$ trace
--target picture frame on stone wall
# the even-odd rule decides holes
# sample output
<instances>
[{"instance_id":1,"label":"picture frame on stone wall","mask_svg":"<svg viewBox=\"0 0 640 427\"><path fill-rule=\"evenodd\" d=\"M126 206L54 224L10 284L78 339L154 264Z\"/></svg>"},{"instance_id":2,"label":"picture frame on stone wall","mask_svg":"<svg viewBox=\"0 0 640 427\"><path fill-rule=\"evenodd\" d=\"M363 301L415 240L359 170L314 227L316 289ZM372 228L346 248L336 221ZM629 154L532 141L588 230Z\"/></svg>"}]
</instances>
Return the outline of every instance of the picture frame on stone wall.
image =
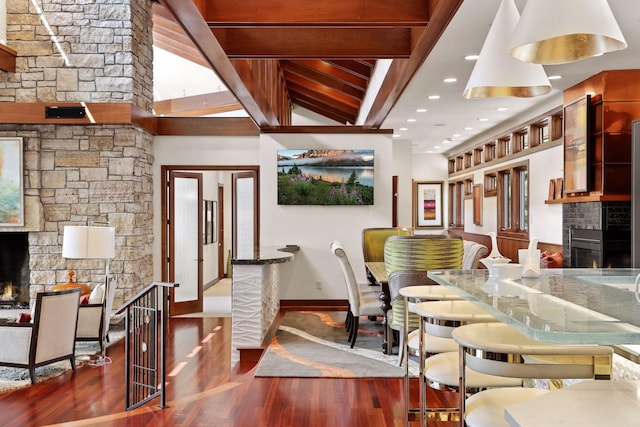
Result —
<instances>
[{"instance_id":1,"label":"picture frame on stone wall","mask_svg":"<svg viewBox=\"0 0 640 427\"><path fill-rule=\"evenodd\" d=\"M8 137L0 138L0 226L24 226L24 199L23 176L23 139L19 137L7 138Z\"/></svg>"}]
</instances>

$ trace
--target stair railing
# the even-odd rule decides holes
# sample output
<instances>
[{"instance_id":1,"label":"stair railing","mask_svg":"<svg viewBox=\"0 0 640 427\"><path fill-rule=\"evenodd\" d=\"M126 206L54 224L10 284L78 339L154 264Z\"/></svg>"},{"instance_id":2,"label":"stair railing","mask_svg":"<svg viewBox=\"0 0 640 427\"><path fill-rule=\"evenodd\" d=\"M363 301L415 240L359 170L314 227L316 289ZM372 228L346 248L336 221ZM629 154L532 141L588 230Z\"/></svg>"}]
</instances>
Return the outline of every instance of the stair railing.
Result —
<instances>
[{"instance_id":1,"label":"stair railing","mask_svg":"<svg viewBox=\"0 0 640 427\"><path fill-rule=\"evenodd\" d=\"M134 409L159 396L161 409L166 407L165 387L166 383L166 330L168 289L180 286L176 283L164 282L153 282L133 297L117 310L116 314L126 313L125 318L125 406L126 410Z\"/></svg>"}]
</instances>

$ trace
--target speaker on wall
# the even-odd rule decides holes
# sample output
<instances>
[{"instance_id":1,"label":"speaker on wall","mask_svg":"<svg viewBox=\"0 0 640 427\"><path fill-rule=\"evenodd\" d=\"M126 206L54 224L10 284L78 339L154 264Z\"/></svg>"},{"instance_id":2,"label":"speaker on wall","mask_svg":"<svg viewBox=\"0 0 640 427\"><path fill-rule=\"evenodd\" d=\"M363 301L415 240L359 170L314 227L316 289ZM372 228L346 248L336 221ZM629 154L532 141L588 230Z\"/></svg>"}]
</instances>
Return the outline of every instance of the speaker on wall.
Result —
<instances>
[{"instance_id":1,"label":"speaker on wall","mask_svg":"<svg viewBox=\"0 0 640 427\"><path fill-rule=\"evenodd\" d=\"M81 106L45 106L45 118L50 119L81 119L86 117L86 112L85 107Z\"/></svg>"}]
</instances>

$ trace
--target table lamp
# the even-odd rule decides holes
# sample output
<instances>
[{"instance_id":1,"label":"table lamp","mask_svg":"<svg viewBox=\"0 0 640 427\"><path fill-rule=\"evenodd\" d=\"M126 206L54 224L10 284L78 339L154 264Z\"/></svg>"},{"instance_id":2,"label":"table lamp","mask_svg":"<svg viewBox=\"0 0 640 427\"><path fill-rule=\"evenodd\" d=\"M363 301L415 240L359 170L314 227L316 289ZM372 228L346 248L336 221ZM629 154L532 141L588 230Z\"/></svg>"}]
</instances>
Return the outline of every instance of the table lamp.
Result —
<instances>
[{"instance_id":1,"label":"table lamp","mask_svg":"<svg viewBox=\"0 0 640 427\"><path fill-rule=\"evenodd\" d=\"M103 331L107 331L110 318L110 313L107 312L107 301L109 294L109 266L110 260L115 256L115 227L103 226L64 226L62 256L66 258L87 259L105 259L105 285L103 303ZM100 366L112 362L106 355L106 335L104 332L102 338L102 353L97 360L92 363L95 366Z\"/></svg>"}]
</instances>

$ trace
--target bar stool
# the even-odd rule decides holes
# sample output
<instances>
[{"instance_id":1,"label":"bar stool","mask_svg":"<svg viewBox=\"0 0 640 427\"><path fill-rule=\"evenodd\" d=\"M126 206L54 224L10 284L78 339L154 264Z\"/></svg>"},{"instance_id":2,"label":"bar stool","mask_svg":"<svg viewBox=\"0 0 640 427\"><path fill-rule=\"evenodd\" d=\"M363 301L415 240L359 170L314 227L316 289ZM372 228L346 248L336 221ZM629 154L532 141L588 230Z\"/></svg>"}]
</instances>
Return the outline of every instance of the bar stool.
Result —
<instances>
[{"instance_id":1,"label":"bar stool","mask_svg":"<svg viewBox=\"0 0 640 427\"><path fill-rule=\"evenodd\" d=\"M459 408L428 408L426 402L427 382L430 388L456 390L459 385L459 350L433 355L427 358L426 345L431 337L451 338L453 330L460 326L472 323L485 322L498 322L493 316L472 302L464 300L459 301L440 301L424 302L414 305L413 310L421 317L420 330L424 332L419 352L420 356L420 365L422 369L420 376L423 380L420 384L420 405L421 421L423 426L426 414L445 413L449 414L459 412ZM489 387L513 387L523 385L520 379L498 377L468 370L468 388L481 389Z\"/></svg>"},{"instance_id":2,"label":"bar stool","mask_svg":"<svg viewBox=\"0 0 640 427\"><path fill-rule=\"evenodd\" d=\"M405 424L408 425L409 419L409 414L418 410L416 409L410 409L410 401L409 367L408 358L409 352L419 354L420 342L426 341L420 339L420 329L408 333L410 323L410 316L414 315L414 308L416 304L425 301L443 301L462 300L461 296L450 288L439 285L421 285L417 286L407 286L399 289L399 293L403 298L404 325L401 334L399 350L399 358L405 366ZM439 337L435 336L427 340L428 344L422 349L431 353L449 352L457 350L458 344L449 337ZM419 271L398 271L389 276L390 280L393 275L400 274L419 274ZM420 377L422 383L422 362L419 367ZM398 315L398 309L394 312ZM422 274L426 274L423 270Z\"/></svg>"},{"instance_id":3,"label":"bar stool","mask_svg":"<svg viewBox=\"0 0 640 427\"><path fill-rule=\"evenodd\" d=\"M452 337L460 346L460 390L465 392L468 382L467 367L477 372L506 377L538 379L611 379L613 349L607 346L589 345L567 345L543 342L530 339L504 323L478 323L461 326L452 332ZM497 389L482 391L469 398L467 407L466 393L460 393L461 426L478 427L509 427L503 416L504 406L543 393L522 388L509 390Z\"/></svg>"}]
</instances>

